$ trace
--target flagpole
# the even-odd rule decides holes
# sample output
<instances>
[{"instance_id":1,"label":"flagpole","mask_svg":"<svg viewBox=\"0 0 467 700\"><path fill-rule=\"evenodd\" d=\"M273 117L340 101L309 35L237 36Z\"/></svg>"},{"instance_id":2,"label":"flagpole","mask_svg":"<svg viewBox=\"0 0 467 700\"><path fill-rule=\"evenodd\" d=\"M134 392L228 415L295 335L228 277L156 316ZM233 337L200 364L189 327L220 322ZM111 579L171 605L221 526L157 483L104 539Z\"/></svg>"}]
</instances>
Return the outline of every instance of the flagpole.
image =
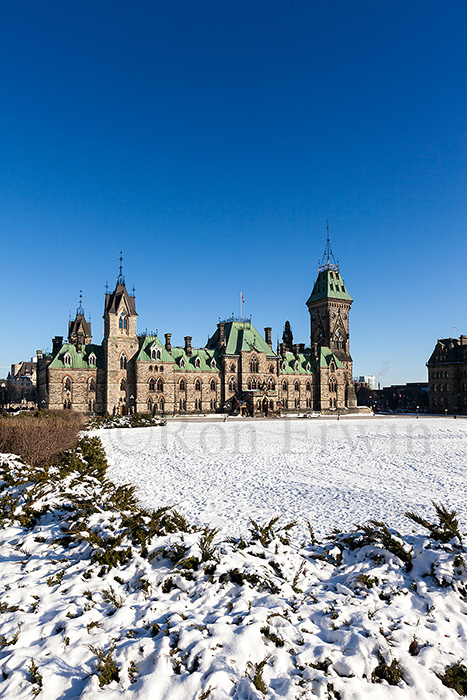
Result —
<instances>
[{"instance_id":1,"label":"flagpole","mask_svg":"<svg viewBox=\"0 0 467 700\"><path fill-rule=\"evenodd\" d=\"M241 320L242 316L242 294L240 291L239 304L239 317Z\"/></svg>"}]
</instances>

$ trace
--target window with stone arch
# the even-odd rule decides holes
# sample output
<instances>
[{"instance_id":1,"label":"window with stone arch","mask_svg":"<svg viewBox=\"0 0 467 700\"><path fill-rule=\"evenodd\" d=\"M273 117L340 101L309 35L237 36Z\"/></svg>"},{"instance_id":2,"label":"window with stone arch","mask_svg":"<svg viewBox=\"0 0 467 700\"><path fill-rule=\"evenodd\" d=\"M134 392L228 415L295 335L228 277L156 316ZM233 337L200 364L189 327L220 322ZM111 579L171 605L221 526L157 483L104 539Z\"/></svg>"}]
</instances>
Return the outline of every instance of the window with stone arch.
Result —
<instances>
[{"instance_id":1,"label":"window with stone arch","mask_svg":"<svg viewBox=\"0 0 467 700\"><path fill-rule=\"evenodd\" d=\"M67 391L71 391L72 389L72 382L71 378L67 377L66 377L64 381L64 390Z\"/></svg>"},{"instance_id":2,"label":"window with stone arch","mask_svg":"<svg viewBox=\"0 0 467 700\"><path fill-rule=\"evenodd\" d=\"M128 328L128 318L124 311L122 311L119 318L119 328L122 332Z\"/></svg>"},{"instance_id":3,"label":"window with stone arch","mask_svg":"<svg viewBox=\"0 0 467 700\"><path fill-rule=\"evenodd\" d=\"M150 396L147 400L147 409L149 413L152 413L152 400Z\"/></svg>"},{"instance_id":4,"label":"window with stone arch","mask_svg":"<svg viewBox=\"0 0 467 700\"><path fill-rule=\"evenodd\" d=\"M306 383L306 391L309 392L311 391L311 382L308 380Z\"/></svg>"},{"instance_id":5,"label":"window with stone arch","mask_svg":"<svg viewBox=\"0 0 467 700\"><path fill-rule=\"evenodd\" d=\"M335 372L336 370L336 366L333 360L332 360L329 366L329 368L331 372Z\"/></svg>"},{"instance_id":6,"label":"window with stone arch","mask_svg":"<svg viewBox=\"0 0 467 700\"><path fill-rule=\"evenodd\" d=\"M337 381L335 377L333 376L331 376L329 382L329 391L330 393L334 393L337 392Z\"/></svg>"},{"instance_id":7,"label":"window with stone arch","mask_svg":"<svg viewBox=\"0 0 467 700\"><path fill-rule=\"evenodd\" d=\"M295 392L299 392L300 390L300 385L297 379L294 383L294 388Z\"/></svg>"},{"instance_id":8,"label":"window with stone arch","mask_svg":"<svg viewBox=\"0 0 467 700\"><path fill-rule=\"evenodd\" d=\"M155 390L155 379L151 377L149 381L149 383L148 387L150 392L154 392Z\"/></svg>"},{"instance_id":9,"label":"window with stone arch","mask_svg":"<svg viewBox=\"0 0 467 700\"><path fill-rule=\"evenodd\" d=\"M120 369L126 369L127 367L127 357L125 353L123 352L120 357Z\"/></svg>"},{"instance_id":10,"label":"window with stone arch","mask_svg":"<svg viewBox=\"0 0 467 700\"><path fill-rule=\"evenodd\" d=\"M71 355L68 353L67 352L64 356L63 361L66 366L71 366L72 362Z\"/></svg>"},{"instance_id":11,"label":"window with stone arch","mask_svg":"<svg viewBox=\"0 0 467 700\"><path fill-rule=\"evenodd\" d=\"M256 356L252 356L250 360L250 372L255 373L256 373L260 370L258 369L259 367L258 359Z\"/></svg>"},{"instance_id":12,"label":"window with stone arch","mask_svg":"<svg viewBox=\"0 0 467 700\"><path fill-rule=\"evenodd\" d=\"M252 389L252 382L250 377L247 381L247 389L250 390Z\"/></svg>"},{"instance_id":13,"label":"window with stone arch","mask_svg":"<svg viewBox=\"0 0 467 700\"><path fill-rule=\"evenodd\" d=\"M164 387L163 380L160 378L159 377L157 381L156 388L157 392L163 392L163 385Z\"/></svg>"},{"instance_id":14,"label":"window with stone arch","mask_svg":"<svg viewBox=\"0 0 467 700\"><path fill-rule=\"evenodd\" d=\"M344 347L344 339L342 334L340 330L338 328L334 335L334 339L335 347L338 349L343 349Z\"/></svg>"},{"instance_id":15,"label":"window with stone arch","mask_svg":"<svg viewBox=\"0 0 467 700\"><path fill-rule=\"evenodd\" d=\"M288 382L284 380L282 383L282 390L287 393L288 391Z\"/></svg>"},{"instance_id":16,"label":"window with stone arch","mask_svg":"<svg viewBox=\"0 0 467 700\"><path fill-rule=\"evenodd\" d=\"M236 391L236 382L235 378L231 377L229 381L229 391L233 393Z\"/></svg>"},{"instance_id":17,"label":"window with stone arch","mask_svg":"<svg viewBox=\"0 0 467 700\"><path fill-rule=\"evenodd\" d=\"M162 413L164 413L165 407L165 402L163 398L161 397L159 400L159 411Z\"/></svg>"},{"instance_id":18,"label":"window with stone arch","mask_svg":"<svg viewBox=\"0 0 467 700\"><path fill-rule=\"evenodd\" d=\"M230 372L234 372L236 371L236 367L234 363L233 362L230 366Z\"/></svg>"},{"instance_id":19,"label":"window with stone arch","mask_svg":"<svg viewBox=\"0 0 467 700\"><path fill-rule=\"evenodd\" d=\"M186 389L186 383L184 378L180 379L179 386L180 391L185 391Z\"/></svg>"},{"instance_id":20,"label":"window with stone arch","mask_svg":"<svg viewBox=\"0 0 467 700\"><path fill-rule=\"evenodd\" d=\"M213 378L210 383L210 390L214 392L216 391L216 382Z\"/></svg>"},{"instance_id":21,"label":"window with stone arch","mask_svg":"<svg viewBox=\"0 0 467 700\"><path fill-rule=\"evenodd\" d=\"M90 366L96 366L96 356L93 352L89 357L89 361L88 361Z\"/></svg>"},{"instance_id":22,"label":"window with stone arch","mask_svg":"<svg viewBox=\"0 0 467 700\"><path fill-rule=\"evenodd\" d=\"M161 358L161 352L159 348L153 348L151 351L151 358L154 359L160 360Z\"/></svg>"},{"instance_id":23,"label":"window with stone arch","mask_svg":"<svg viewBox=\"0 0 467 700\"><path fill-rule=\"evenodd\" d=\"M200 379L197 378L195 381L194 385L195 391L201 391L201 383Z\"/></svg>"},{"instance_id":24,"label":"window with stone arch","mask_svg":"<svg viewBox=\"0 0 467 700\"><path fill-rule=\"evenodd\" d=\"M271 376L268 381L268 389L271 390L275 390L275 381Z\"/></svg>"},{"instance_id":25,"label":"window with stone arch","mask_svg":"<svg viewBox=\"0 0 467 700\"><path fill-rule=\"evenodd\" d=\"M273 374L274 372L274 366L271 364L270 363L268 370L270 374Z\"/></svg>"},{"instance_id":26,"label":"window with stone arch","mask_svg":"<svg viewBox=\"0 0 467 700\"><path fill-rule=\"evenodd\" d=\"M120 391L125 391L126 389L126 382L125 378L122 378L120 381Z\"/></svg>"},{"instance_id":27,"label":"window with stone arch","mask_svg":"<svg viewBox=\"0 0 467 700\"><path fill-rule=\"evenodd\" d=\"M95 392L96 387L95 382L95 381L92 377L89 381L88 388L90 392Z\"/></svg>"}]
</instances>

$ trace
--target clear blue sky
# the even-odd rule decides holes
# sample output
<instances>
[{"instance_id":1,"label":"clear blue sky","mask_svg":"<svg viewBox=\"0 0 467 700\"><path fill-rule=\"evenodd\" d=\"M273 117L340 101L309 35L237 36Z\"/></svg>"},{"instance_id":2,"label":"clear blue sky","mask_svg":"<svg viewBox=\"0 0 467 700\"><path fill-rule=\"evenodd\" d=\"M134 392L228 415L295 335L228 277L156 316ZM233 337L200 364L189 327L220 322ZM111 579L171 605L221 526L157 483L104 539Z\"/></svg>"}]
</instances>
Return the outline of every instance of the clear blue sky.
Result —
<instances>
[{"instance_id":1,"label":"clear blue sky","mask_svg":"<svg viewBox=\"0 0 467 700\"><path fill-rule=\"evenodd\" d=\"M69 310L75 311L82 288L86 313L91 313L95 343L101 341L104 284L115 284L121 248L128 287L135 283L139 328L173 333L173 343L182 344L184 335L192 335L194 345L203 345L219 319L237 311L240 290L246 299L243 310L260 330L272 324L274 342L289 318L297 342L309 342L309 322L305 302L315 281L329 217L332 244L354 304L351 315L351 345L355 374L376 374L386 367L385 384L426 379L425 363L437 338L467 332L465 303L467 168L467 5L465 1L398 0L207 0L38 2L7 0L0 9L0 213L2 264L1 377L11 362L30 358L37 348L50 348L53 334L66 335Z\"/></svg>"}]
</instances>

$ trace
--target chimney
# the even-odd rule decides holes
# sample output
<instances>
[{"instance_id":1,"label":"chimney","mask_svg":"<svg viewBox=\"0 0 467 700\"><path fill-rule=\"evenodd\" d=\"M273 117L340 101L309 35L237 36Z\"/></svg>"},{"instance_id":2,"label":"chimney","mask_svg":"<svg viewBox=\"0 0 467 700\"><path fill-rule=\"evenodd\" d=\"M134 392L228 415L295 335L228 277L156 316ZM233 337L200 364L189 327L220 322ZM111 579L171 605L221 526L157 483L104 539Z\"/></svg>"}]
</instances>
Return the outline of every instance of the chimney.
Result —
<instances>
[{"instance_id":1,"label":"chimney","mask_svg":"<svg viewBox=\"0 0 467 700\"><path fill-rule=\"evenodd\" d=\"M185 351L188 357L189 355L189 358L192 354L192 348L191 344L192 338L191 336L186 336L184 337L185 343Z\"/></svg>"},{"instance_id":2,"label":"chimney","mask_svg":"<svg viewBox=\"0 0 467 700\"><path fill-rule=\"evenodd\" d=\"M281 342L280 345L280 354L283 358L285 356L286 352L286 344L285 342Z\"/></svg>"},{"instance_id":3,"label":"chimney","mask_svg":"<svg viewBox=\"0 0 467 700\"><path fill-rule=\"evenodd\" d=\"M165 349L169 352L171 352L171 333L165 333Z\"/></svg>"},{"instance_id":4,"label":"chimney","mask_svg":"<svg viewBox=\"0 0 467 700\"><path fill-rule=\"evenodd\" d=\"M63 343L63 337L61 336L55 336L52 340L52 354L55 355L58 353Z\"/></svg>"},{"instance_id":5,"label":"chimney","mask_svg":"<svg viewBox=\"0 0 467 700\"><path fill-rule=\"evenodd\" d=\"M42 350L38 350L36 352L38 362L42 357Z\"/></svg>"},{"instance_id":6,"label":"chimney","mask_svg":"<svg viewBox=\"0 0 467 700\"><path fill-rule=\"evenodd\" d=\"M265 327L264 330L265 335L265 339L266 343L271 347L272 350L272 328L270 327Z\"/></svg>"},{"instance_id":7,"label":"chimney","mask_svg":"<svg viewBox=\"0 0 467 700\"><path fill-rule=\"evenodd\" d=\"M221 349L225 344L225 323L218 323L218 329L219 333L218 342L218 348Z\"/></svg>"},{"instance_id":8,"label":"chimney","mask_svg":"<svg viewBox=\"0 0 467 700\"><path fill-rule=\"evenodd\" d=\"M305 343L300 343L299 348L300 353L304 353L305 351Z\"/></svg>"}]
</instances>

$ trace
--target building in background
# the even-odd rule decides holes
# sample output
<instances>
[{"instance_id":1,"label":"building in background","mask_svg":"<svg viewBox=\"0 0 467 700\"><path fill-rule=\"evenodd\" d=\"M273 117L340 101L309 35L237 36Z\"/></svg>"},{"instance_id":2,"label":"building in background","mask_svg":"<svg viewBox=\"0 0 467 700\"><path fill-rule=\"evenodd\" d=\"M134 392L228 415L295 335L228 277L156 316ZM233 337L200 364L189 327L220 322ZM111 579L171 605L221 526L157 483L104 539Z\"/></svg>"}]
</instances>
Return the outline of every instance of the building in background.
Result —
<instances>
[{"instance_id":1,"label":"building in background","mask_svg":"<svg viewBox=\"0 0 467 700\"><path fill-rule=\"evenodd\" d=\"M306 303L310 316L310 345L294 343L290 323L286 322L282 341L276 352L272 346L272 329L266 326L263 337L248 319L231 317L221 321L203 348L192 348L192 336L185 336L183 346L172 346L171 333L165 333L163 342L156 334L138 333L135 296L127 291L121 265L114 291L105 295L104 310L104 339L101 345L92 343L91 324L85 318L81 300L74 320L70 321L66 343L60 335L53 338L52 353L37 352L39 405L51 408L71 408L87 413L125 414L133 411L155 414L207 413L236 411L263 415L301 411L342 412L358 412L350 351L349 315L352 302L331 251L328 234L327 245L312 292Z\"/></svg>"},{"instance_id":2,"label":"building in background","mask_svg":"<svg viewBox=\"0 0 467 700\"><path fill-rule=\"evenodd\" d=\"M431 356L427 363L429 386L429 412L434 413L467 414L467 335L462 335L458 338L447 338L438 340Z\"/></svg>"},{"instance_id":3,"label":"building in background","mask_svg":"<svg viewBox=\"0 0 467 700\"><path fill-rule=\"evenodd\" d=\"M358 382L363 384L367 384L369 388L369 389L374 390L376 389L376 377L373 375L367 375L363 376L359 376L357 379Z\"/></svg>"},{"instance_id":4,"label":"building in background","mask_svg":"<svg viewBox=\"0 0 467 700\"><path fill-rule=\"evenodd\" d=\"M37 367L36 357L29 361L24 361L12 364L6 382L6 402L10 405L18 405L30 407L34 407L37 400L37 391L36 387L37 375L36 371Z\"/></svg>"}]
</instances>

